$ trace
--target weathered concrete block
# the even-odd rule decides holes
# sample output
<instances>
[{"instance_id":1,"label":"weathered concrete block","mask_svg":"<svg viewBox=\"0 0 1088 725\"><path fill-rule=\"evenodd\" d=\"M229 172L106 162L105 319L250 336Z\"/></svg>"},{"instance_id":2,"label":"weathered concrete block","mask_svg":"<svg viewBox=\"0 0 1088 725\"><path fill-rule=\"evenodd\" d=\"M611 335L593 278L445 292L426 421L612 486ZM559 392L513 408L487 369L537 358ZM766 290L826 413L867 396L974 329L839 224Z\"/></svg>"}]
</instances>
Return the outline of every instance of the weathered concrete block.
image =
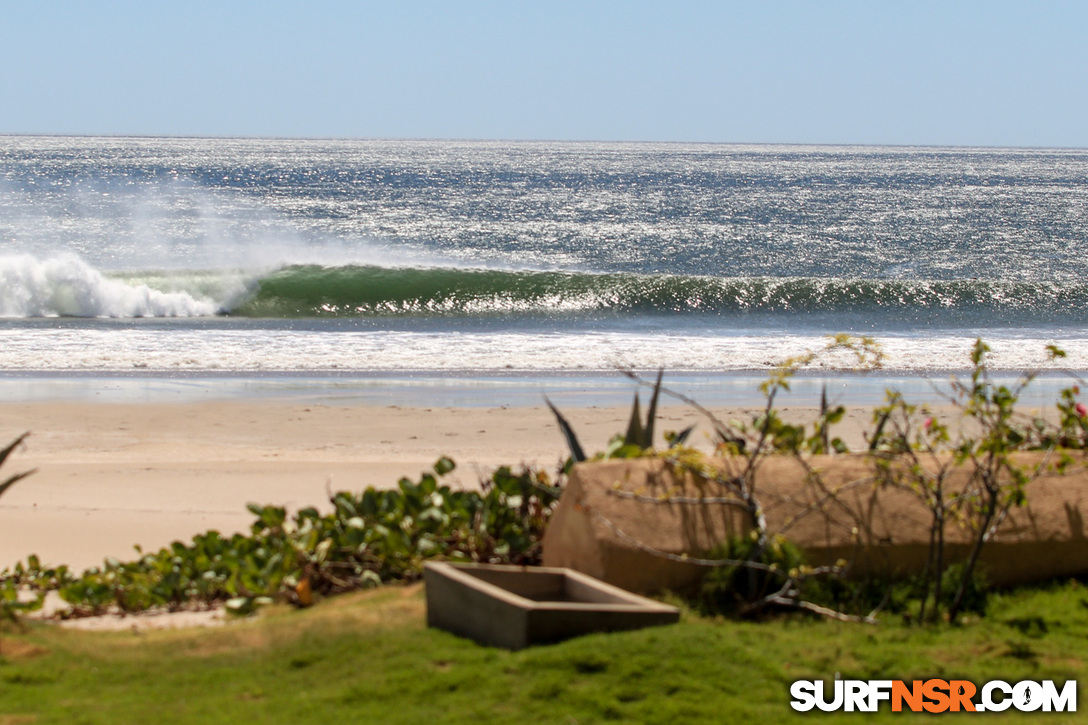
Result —
<instances>
[{"instance_id":1,"label":"weathered concrete block","mask_svg":"<svg viewBox=\"0 0 1088 725\"><path fill-rule=\"evenodd\" d=\"M627 630L678 622L678 609L630 593L569 569L475 564L426 563L424 572L428 625L470 638L481 644L516 650L535 644L553 642L588 633Z\"/></svg>"},{"instance_id":2,"label":"weathered concrete block","mask_svg":"<svg viewBox=\"0 0 1088 725\"><path fill-rule=\"evenodd\" d=\"M662 460L650 458L587 463L575 467L543 540L544 565L572 568L631 591L649 593L665 590L683 591L699 583L707 568L659 556L659 552L675 555L697 555L750 528L747 518L736 508L720 503L678 503L668 497L705 498L727 495L719 486L688 474L678 475ZM827 564L845 558L856 572L881 571L891 573L922 571L929 544L930 513L917 497L906 491L876 484L872 462L862 455L812 458L808 464L821 475L823 489L808 485L808 471L789 456L768 459L761 467L755 484L772 534L780 531L803 548L812 564ZM1033 481L1027 488L1028 506L1013 510L984 551L982 562L992 583L1012 584L1088 573L1088 543L1083 516L1088 504L1088 470L1078 468L1063 476L1046 476ZM949 562L966 557L971 533L951 522L945 529ZM716 462L725 475L740 473L741 459ZM1041 462L1041 454L1025 454L1017 460L1030 466ZM963 485L967 473L962 471L948 483L951 491ZM631 494L661 498L664 503L654 504L630 499ZM825 497L827 491L839 491L834 497Z\"/></svg>"}]
</instances>

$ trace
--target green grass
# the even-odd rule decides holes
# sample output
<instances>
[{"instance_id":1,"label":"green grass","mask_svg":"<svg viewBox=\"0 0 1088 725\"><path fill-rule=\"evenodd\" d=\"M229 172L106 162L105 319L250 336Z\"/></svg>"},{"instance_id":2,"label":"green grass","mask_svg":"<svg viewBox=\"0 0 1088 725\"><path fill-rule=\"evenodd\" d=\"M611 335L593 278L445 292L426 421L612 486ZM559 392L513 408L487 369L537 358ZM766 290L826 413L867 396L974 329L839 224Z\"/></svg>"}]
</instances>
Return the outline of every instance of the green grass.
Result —
<instances>
[{"instance_id":1,"label":"green grass","mask_svg":"<svg viewBox=\"0 0 1088 725\"><path fill-rule=\"evenodd\" d=\"M995 596L988 617L959 627L911 628L891 619L876 627L796 618L760 623L709 620L686 612L680 625L611 635L595 635L513 653L484 647L424 626L424 603L419 587L393 587L330 599L309 610L272 609L256 619L221 628L137 633L94 633L31 623L23 632L6 630L0 645L0 723L199 722L568 723L781 722L796 718L859 722L875 719L869 714L796 714L789 708L789 683L798 678L923 678L937 676L982 682L991 679L1084 679L1088 664L1088 587L1072 582ZM1081 722L1081 714L1047 714L1048 723ZM881 712L880 717L897 722L921 721L922 716ZM1030 720L1030 714L987 715L987 721Z\"/></svg>"}]
</instances>

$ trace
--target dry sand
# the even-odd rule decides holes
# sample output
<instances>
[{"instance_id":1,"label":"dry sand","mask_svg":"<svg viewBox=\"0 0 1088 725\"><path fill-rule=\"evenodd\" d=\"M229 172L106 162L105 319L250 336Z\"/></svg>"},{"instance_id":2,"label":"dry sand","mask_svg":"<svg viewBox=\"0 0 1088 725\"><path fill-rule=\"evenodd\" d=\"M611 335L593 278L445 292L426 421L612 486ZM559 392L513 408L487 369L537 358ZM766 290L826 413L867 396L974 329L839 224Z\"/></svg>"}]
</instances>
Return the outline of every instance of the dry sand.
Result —
<instances>
[{"instance_id":1,"label":"dry sand","mask_svg":"<svg viewBox=\"0 0 1088 725\"><path fill-rule=\"evenodd\" d=\"M503 464L529 463L552 470L566 454L566 445L548 409L541 407L481 408L419 408L319 405L271 400L126 404L57 402L6 404L0 408L0 443L30 430L25 449L14 454L0 473L8 474L36 467L38 472L10 489L0 500L0 570L35 552L46 564L66 563L78 569L99 564L104 557L133 558L135 543L149 551L213 528L225 533L246 529L253 518L244 507L249 501L298 507L327 504L328 490L359 490L367 486L392 487L401 476L416 477L442 455L452 456L460 466L452 477L463 486L476 486L477 472ZM573 408L565 411L588 451L603 449L610 436L626 428L627 408ZM661 411L658 430L679 430L700 417L688 408L668 406ZM870 414L858 409L843 428L857 442ZM811 410L785 408L786 417L811 415ZM715 410L724 419L743 415L742 411ZM706 433L696 433L693 442L708 447Z\"/></svg>"}]
</instances>

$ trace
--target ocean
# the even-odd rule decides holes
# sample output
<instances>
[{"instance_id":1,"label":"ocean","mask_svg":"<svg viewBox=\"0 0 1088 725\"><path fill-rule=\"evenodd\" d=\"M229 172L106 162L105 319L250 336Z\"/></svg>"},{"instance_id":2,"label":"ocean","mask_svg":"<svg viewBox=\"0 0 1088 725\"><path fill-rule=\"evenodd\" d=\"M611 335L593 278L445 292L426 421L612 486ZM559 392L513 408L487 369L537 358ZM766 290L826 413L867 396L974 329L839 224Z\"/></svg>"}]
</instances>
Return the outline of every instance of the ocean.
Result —
<instances>
[{"instance_id":1,"label":"ocean","mask_svg":"<svg viewBox=\"0 0 1088 725\"><path fill-rule=\"evenodd\" d=\"M512 379L606 378L621 368L668 371L701 382L759 376L784 358L823 346L826 335L843 332L876 337L886 353L882 376L923 377L967 370L971 343L980 336L994 348L993 367L1011 374L1046 366L1045 345L1056 344L1070 353L1063 366L1088 371L1088 260L1083 252L1088 223L1088 154L1086 150L462 141L121 138L0 136L0 377L21 390L27 380L183 381L214 379L237 381L362 381L371 390L384 380L459 381L459 387L490 389ZM849 356L822 359L814 375L854 376Z\"/></svg>"}]
</instances>

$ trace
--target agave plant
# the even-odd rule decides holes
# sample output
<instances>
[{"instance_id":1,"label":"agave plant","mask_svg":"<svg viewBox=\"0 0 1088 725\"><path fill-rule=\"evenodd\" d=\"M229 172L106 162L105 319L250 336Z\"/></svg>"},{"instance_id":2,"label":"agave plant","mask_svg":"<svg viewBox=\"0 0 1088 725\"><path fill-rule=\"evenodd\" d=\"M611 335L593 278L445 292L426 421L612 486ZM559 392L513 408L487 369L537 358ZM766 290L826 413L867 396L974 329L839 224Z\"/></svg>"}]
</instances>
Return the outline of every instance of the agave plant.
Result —
<instances>
[{"instance_id":1,"label":"agave plant","mask_svg":"<svg viewBox=\"0 0 1088 725\"><path fill-rule=\"evenodd\" d=\"M643 424L640 396L636 390L627 429L623 435L617 435L613 437L603 457L608 458L625 458L638 456L645 450L653 447L654 432L658 401L662 388L663 370L659 370L653 389L645 421ZM556 418L558 425L566 440L571 453L571 463L578 463L588 460L580 441L569 422L545 395L545 402ZM665 433L668 445L679 445L684 443L694 428L693 425L675 434Z\"/></svg>"}]
</instances>

